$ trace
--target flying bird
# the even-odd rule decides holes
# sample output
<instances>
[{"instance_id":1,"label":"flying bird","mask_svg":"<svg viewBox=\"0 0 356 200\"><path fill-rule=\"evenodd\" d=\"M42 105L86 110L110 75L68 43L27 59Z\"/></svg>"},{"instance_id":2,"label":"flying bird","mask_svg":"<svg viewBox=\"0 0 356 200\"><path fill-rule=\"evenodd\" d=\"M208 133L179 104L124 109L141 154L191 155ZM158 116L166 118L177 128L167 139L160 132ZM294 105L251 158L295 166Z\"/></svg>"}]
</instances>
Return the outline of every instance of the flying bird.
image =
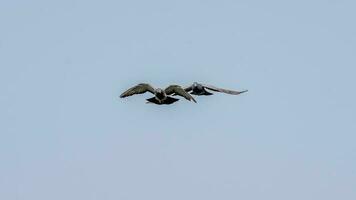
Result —
<instances>
[{"instance_id":1,"label":"flying bird","mask_svg":"<svg viewBox=\"0 0 356 200\"><path fill-rule=\"evenodd\" d=\"M152 103L160 105L165 104L171 104L179 100L179 99L168 96L173 94L181 96L190 101L192 101L196 103L196 100L187 92L181 87L178 85L171 85L164 89L164 90L160 88L154 88L150 85L146 83L141 83L127 90L120 95L120 98L122 98L130 96L137 94L142 94L146 92L149 92L155 95L153 97L145 100L149 101L146 103Z\"/></svg>"},{"instance_id":2,"label":"flying bird","mask_svg":"<svg viewBox=\"0 0 356 200\"><path fill-rule=\"evenodd\" d=\"M210 95L214 94L206 90L216 91L214 92L220 92L233 95L236 95L247 92L249 90L240 91L236 91L224 89L209 85L202 84L195 82L190 86L183 89L187 92L190 92L190 94L197 95Z\"/></svg>"}]
</instances>

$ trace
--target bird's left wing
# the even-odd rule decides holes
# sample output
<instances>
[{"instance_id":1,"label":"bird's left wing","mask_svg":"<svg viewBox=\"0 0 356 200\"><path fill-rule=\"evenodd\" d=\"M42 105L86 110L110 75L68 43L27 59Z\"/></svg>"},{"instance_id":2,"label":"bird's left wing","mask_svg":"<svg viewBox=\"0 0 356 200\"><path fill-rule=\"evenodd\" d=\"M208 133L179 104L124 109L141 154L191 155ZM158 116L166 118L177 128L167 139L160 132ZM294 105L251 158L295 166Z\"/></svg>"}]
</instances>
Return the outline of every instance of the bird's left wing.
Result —
<instances>
[{"instance_id":1,"label":"bird's left wing","mask_svg":"<svg viewBox=\"0 0 356 200\"><path fill-rule=\"evenodd\" d=\"M172 85L168 86L165 90L165 93L168 95L175 94L181 96L190 101L192 100L193 101L196 103L196 100L180 86L178 85Z\"/></svg>"},{"instance_id":2,"label":"bird's left wing","mask_svg":"<svg viewBox=\"0 0 356 200\"><path fill-rule=\"evenodd\" d=\"M122 98L130 96L137 94L141 94L147 92L147 91L153 94L154 94L154 88L150 85L146 83L141 83L137 85L131 88L130 88L121 94L120 97Z\"/></svg>"}]
</instances>

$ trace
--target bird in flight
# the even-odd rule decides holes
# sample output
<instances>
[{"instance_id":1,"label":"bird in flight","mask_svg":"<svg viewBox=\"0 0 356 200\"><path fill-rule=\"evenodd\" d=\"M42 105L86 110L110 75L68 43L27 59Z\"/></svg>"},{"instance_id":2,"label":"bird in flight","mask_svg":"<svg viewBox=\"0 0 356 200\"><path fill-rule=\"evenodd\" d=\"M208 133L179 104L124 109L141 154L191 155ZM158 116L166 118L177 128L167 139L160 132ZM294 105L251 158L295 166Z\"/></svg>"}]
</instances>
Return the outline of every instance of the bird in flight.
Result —
<instances>
[{"instance_id":1,"label":"bird in flight","mask_svg":"<svg viewBox=\"0 0 356 200\"><path fill-rule=\"evenodd\" d=\"M164 89L164 90L160 88L154 88L150 85L146 83L141 83L127 90L120 95L120 98L123 98L137 94L142 94L146 92L149 92L155 95L153 97L145 100L149 101L146 103L152 103L160 105L165 104L171 104L179 100L168 95L173 95L173 94L181 96L190 101L192 101L196 103L196 100L187 92L181 87L178 85L171 85Z\"/></svg>"},{"instance_id":2,"label":"bird in flight","mask_svg":"<svg viewBox=\"0 0 356 200\"><path fill-rule=\"evenodd\" d=\"M240 91L236 91L224 89L209 85L202 84L195 82L192 85L185 88L183 89L187 92L190 92L190 94L197 95L210 95L214 94L206 90L210 90L216 92L220 92L233 95L238 95L246 92L249 90Z\"/></svg>"}]
</instances>

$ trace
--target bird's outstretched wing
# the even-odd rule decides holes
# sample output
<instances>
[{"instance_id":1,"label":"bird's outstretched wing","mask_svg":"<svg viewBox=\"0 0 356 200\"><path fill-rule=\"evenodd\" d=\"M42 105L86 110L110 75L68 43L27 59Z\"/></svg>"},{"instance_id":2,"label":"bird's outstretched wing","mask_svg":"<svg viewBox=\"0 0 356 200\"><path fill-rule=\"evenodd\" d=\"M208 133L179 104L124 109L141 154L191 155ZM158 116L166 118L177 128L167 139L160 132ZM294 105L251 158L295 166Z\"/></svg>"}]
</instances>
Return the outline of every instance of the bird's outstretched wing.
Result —
<instances>
[{"instance_id":1,"label":"bird's outstretched wing","mask_svg":"<svg viewBox=\"0 0 356 200\"><path fill-rule=\"evenodd\" d=\"M186 90L185 91L185 92L189 92L192 91L193 85L189 85L191 86L188 86L182 89ZM176 94L176 93L172 95L174 96L178 95Z\"/></svg>"},{"instance_id":2,"label":"bird's outstretched wing","mask_svg":"<svg viewBox=\"0 0 356 200\"><path fill-rule=\"evenodd\" d=\"M196 103L196 100L180 86L178 85L172 85L168 86L165 90L165 93L168 95L175 94L181 96L190 101L192 100L193 101Z\"/></svg>"},{"instance_id":3,"label":"bird's outstretched wing","mask_svg":"<svg viewBox=\"0 0 356 200\"><path fill-rule=\"evenodd\" d=\"M215 87L216 86L208 85L204 85L203 84L204 88L217 92L220 92L229 94L233 95L237 95L248 91L249 90L240 91L236 91L224 89Z\"/></svg>"},{"instance_id":4,"label":"bird's outstretched wing","mask_svg":"<svg viewBox=\"0 0 356 200\"><path fill-rule=\"evenodd\" d=\"M141 94L147 92L147 91L153 93L154 95L154 88L150 85L145 83L141 83L127 90L120 95L120 98L122 98L130 96L137 94Z\"/></svg>"}]
</instances>

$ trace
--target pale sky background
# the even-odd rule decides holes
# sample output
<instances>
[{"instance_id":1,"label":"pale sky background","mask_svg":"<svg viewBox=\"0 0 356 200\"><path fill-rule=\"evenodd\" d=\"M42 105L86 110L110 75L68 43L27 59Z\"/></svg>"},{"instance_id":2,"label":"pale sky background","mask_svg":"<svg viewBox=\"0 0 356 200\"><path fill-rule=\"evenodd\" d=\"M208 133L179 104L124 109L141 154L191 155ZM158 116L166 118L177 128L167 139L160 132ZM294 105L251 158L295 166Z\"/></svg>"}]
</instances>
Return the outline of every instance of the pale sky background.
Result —
<instances>
[{"instance_id":1,"label":"pale sky background","mask_svg":"<svg viewBox=\"0 0 356 200\"><path fill-rule=\"evenodd\" d=\"M2 0L0 7L0 200L198 200L234 200L238 199L251 200L352 200L356 199L356 97L355 93L356 57L356 1L306 1L238 1L232 0L206 1L198 0L156 1L97 1L75 0L47 1L43 0L19 1ZM144 104L149 94L123 99L117 98L124 90L140 82L148 82L160 88L173 84L188 85L195 81L232 89L249 89L248 93L238 96L218 94L208 97L197 97L197 104L182 100L170 106L160 106Z\"/></svg>"}]
</instances>

